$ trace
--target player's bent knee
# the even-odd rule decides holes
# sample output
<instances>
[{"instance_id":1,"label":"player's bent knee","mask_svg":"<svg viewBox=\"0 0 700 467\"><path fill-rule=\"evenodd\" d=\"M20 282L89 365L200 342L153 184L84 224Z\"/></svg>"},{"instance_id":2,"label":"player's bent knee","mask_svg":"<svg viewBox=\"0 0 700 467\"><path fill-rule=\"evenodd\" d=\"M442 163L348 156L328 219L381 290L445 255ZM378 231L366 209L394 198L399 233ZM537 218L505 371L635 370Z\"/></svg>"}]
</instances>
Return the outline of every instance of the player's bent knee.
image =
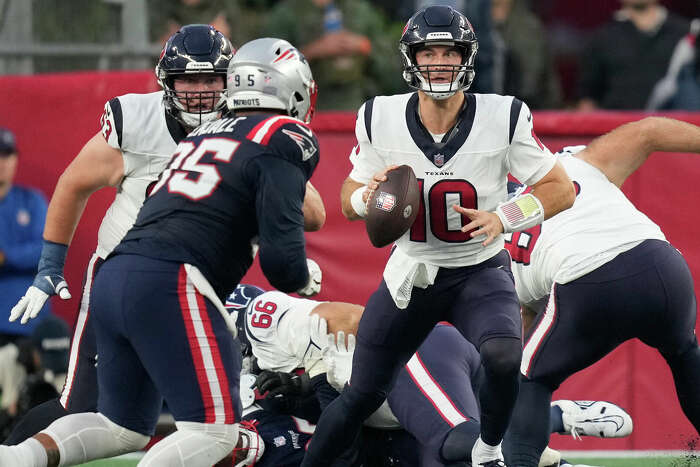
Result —
<instances>
[{"instance_id":1,"label":"player's bent knee","mask_svg":"<svg viewBox=\"0 0 700 467\"><path fill-rule=\"evenodd\" d=\"M380 407L386 398L386 392L382 391L377 391L369 393L365 393L355 390L351 386L347 386L340 397L347 410L352 413L357 414L363 417L363 419L367 417Z\"/></svg>"},{"instance_id":2,"label":"player's bent knee","mask_svg":"<svg viewBox=\"0 0 700 467\"><path fill-rule=\"evenodd\" d=\"M100 413L81 413L68 415L57 420L41 432L49 436L55 442L58 449L62 465L71 465L83 463L94 459L115 456L139 450L146 446L151 437L135 432L116 424Z\"/></svg>"},{"instance_id":3,"label":"player's bent knee","mask_svg":"<svg viewBox=\"0 0 700 467\"><path fill-rule=\"evenodd\" d=\"M118 444L118 449L124 453L131 452L143 449L147 445L150 440L150 436L130 430L115 423L105 416L99 413L97 415L103 418Z\"/></svg>"},{"instance_id":4,"label":"player's bent knee","mask_svg":"<svg viewBox=\"0 0 700 467\"><path fill-rule=\"evenodd\" d=\"M484 342L480 347L480 352L482 361L487 372L501 374L507 374L519 371L521 358L521 343L519 339L513 338L493 338Z\"/></svg>"},{"instance_id":5,"label":"player's bent knee","mask_svg":"<svg viewBox=\"0 0 700 467\"><path fill-rule=\"evenodd\" d=\"M176 422L177 431L166 437L152 447L139 463L139 467L152 467L164 465L178 465L209 466L215 464L227 456L237 444L238 438L238 424L213 424L194 422Z\"/></svg>"}]
</instances>

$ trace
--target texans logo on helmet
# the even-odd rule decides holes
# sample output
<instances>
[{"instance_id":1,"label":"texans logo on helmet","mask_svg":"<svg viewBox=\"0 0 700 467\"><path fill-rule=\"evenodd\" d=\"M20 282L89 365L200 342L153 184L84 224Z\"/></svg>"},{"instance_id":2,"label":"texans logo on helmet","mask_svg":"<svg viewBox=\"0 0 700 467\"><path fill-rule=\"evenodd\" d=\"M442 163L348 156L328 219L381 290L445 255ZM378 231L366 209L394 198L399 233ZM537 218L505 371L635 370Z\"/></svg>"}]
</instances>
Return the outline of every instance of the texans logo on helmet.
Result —
<instances>
[{"instance_id":1,"label":"texans logo on helmet","mask_svg":"<svg viewBox=\"0 0 700 467\"><path fill-rule=\"evenodd\" d=\"M263 293L263 290L255 286L243 284L239 284L226 300L225 306L229 311L245 309L249 305L252 300Z\"/></svg>"}]
</instances>

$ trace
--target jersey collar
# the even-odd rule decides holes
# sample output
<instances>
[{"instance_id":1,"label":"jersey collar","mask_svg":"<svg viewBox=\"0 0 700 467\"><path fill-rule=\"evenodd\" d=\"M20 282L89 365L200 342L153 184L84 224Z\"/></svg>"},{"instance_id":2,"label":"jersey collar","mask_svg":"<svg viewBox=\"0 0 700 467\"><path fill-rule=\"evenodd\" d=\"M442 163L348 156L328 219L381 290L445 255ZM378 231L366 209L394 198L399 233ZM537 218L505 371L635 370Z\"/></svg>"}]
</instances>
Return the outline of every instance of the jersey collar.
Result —
<instances>
[{"instance_id":1,"label":"jersey collar","mask_svg":"<svg viewBox=\"0 0 700 467\"><path fill-rule=\"evenodd\" d=\"M178 144L186 137L188 132L184 129L181 123L176 119L168 112L165 112L165 118L167 127L170 134L175 143Z\"/></svg>"},{"instance_id":2,"label":"jersey collar","mask_svg":"<svg viewBox=\"0 0 700 467\"><path fill-rule=\"evenodd\" d=\"M436 143L421 121L418 112L418 93L414 93L409 99L406 108L406 120L410 135L415 143L429 161L437 167L441 167L450 160L465 142L472 128L475 113L476 101L475 96L470 93L465 93L465 102L453 128L445 134L441 142Z\"/></svg>"}]
</instances>

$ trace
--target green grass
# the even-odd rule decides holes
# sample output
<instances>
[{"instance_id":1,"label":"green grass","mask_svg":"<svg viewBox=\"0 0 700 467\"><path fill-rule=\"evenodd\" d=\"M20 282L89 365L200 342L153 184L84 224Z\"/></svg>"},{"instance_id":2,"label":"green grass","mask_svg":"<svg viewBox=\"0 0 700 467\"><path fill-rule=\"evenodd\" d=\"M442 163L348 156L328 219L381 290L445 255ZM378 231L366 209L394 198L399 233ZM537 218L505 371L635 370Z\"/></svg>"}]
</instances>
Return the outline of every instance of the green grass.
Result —
<instances>
[{"instance_id":1,"label":"green grass","mask_svg":"<svg viewBox=\"0 0 700 467\"><path fill-rule=\"evenodd\" d=\"M565 458L574 464L581 464L593 466L610 467L700 467L700 457L652 457L648 456L642 457L608 458L572 458L565 456ZM93 467L133 467L137 465L138 459L113 458L113 459L95 461L82 465Z\"/></svg>"}]
</instances>

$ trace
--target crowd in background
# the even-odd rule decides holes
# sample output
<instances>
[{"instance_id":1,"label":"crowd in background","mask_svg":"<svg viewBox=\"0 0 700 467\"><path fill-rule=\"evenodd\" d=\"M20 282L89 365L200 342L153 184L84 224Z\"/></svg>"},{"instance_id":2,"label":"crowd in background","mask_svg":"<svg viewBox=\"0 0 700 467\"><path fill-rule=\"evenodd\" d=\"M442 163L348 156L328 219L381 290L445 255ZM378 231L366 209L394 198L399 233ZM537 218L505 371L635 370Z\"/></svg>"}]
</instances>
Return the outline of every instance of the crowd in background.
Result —
<instances>
[{"instance_id":1,"label":"crowd in background","mask_svg":"<svg viewBox=\"0 0 700 467\"><path fill-rule=\"evenodd\" d=\"M239 45L255 37L272 36L285 38L299 47L309 59L321 93L320 110L354 110L368 96L406 92L403 81L398 79L400 63L395 51L400 33L410 13L431 3L448 4L464 12L473 24L479 40L474 91L516 95L535 109L671 109L700 110L700 71L697 35L700 25L691 22L700 15L700 0L596 0L584 2L557 2L553 0L422 0L379 1L358 0L147 0L149 41L158 45L185 23L210 23ZM38 43L110 43L119 40L121 2L113 0L75 0L67 3L57 0L33 0L34 23L33 36ZM97 59L84 57L36 58L35 72L95 69ZM112 58L111 67L120 68L119 59Z\"/></svg>"}]
</instances>

